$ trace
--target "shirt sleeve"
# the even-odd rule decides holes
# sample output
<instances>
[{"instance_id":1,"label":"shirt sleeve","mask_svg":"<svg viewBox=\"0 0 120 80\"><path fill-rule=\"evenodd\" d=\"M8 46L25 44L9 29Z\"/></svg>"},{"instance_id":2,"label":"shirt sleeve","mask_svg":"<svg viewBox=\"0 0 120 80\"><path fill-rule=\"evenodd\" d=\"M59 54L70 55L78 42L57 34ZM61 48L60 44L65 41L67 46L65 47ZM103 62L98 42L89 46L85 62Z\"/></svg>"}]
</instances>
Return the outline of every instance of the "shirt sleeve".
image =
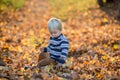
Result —
<instances>
[{"instance_id":1,"label":"shirt sleeve","mask_svg":"<svg viewBox=\"0 0 120 80\"><path fill-rule=\"evenodd\" d=\"M61 47L61 51L62 49L61 54L61 58L65 60L66 60L68 54L69 42L66 40L62 42Z\"/></svg>"},{"instance_id":2,"label":"shirt sleeve","mask_svg":"<svg viewBox=\"0 0 120 80\"><path fill-rule=\"evenodd\" d=\"M48 51L46 46L44 49L44 52L47 52Z\"/></svg>"}]
</instances>

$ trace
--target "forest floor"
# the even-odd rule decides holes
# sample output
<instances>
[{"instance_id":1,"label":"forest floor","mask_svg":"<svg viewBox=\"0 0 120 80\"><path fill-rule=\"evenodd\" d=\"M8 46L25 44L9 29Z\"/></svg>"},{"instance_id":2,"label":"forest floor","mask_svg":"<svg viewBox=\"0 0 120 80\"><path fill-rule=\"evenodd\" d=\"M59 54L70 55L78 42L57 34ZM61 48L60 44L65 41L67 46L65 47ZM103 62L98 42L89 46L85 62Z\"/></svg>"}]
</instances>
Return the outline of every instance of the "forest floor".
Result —
<instances>
[{"instance_id":1,"label":"forest floor","mask_svg":"<svg viewBox=\"0 0 120 80\"><path fill-rule=\"evenodd\" d=\"M7 14L0 15L0 56L4 61L6 63L6 67L0 66L0 71L1 75L0 76L5 77L0 79L4 80L8 79L19 80L36 80L42 78L42 80L96 80L119 80L120 78L120 25L119 21L115 20L114 18L117 14L117 10L114 6L114 4L109 7L107 7L99 8L98 5L90 8L86 11L80 11L75 13L74 16L68 16L67 20L63 20L63 22L64 28L63 33L68 39L70 43L69 56L65 64L58 70L54 69L54 65L49 65L45 67L44 72L40 72L38 69L33 71L29 69L26 69L30 66L33 66L37 64L39 48L37 47L42 47L47 46L47 44L49 40L49 33L47 27L47 22L49 18L54 17L51 13L51 9L50 5L47 0L34 0L27 0L23 8L20 9L16 11L11 12Z\"/></svg>"}]
</instances>

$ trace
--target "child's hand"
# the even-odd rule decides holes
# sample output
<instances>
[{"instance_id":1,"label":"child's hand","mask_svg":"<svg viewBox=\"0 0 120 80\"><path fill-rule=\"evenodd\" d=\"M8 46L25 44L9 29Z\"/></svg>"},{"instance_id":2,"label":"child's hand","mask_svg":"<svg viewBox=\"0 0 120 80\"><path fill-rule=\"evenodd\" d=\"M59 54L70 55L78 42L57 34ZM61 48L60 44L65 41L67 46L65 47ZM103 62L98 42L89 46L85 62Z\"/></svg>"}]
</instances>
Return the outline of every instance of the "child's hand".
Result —
<instances>
[{"instance_id":1,"label":"child's hand","mask_svg":"<svg viewBox=\"0 0 120 80\"><path fill-rule=\"evenodd\" d=\"M62 66L62 64L60 63L56 64L59 66Z\"/></svg>"},{"instance_id":2,"label":"child's hand","mask_svg":"<svg viewBox=\"0 0 120 80\"><path fill-rule=\"evenodd\" d=\"M63 64L59 63L54 67L59 70L62 66L62 65Z\"/></svg>"},{"instance_id":3,"label":"child's hand","mask_svg":"<svg viewBox=\"0 0 120 80\"><path fill-rule=\"evenodd\" d=\"M40 52L43 53L44 52L44 48L40 48Z\"/></svg>"},{"instance_id":4,"label":"child's hand","mask_svg":"<svg viewBox=\"0 0 120 80\"><path fill-rule=\"evenodd\" d=\"M62 60L64 60L64 58L62 57L59 58Z\"/></svg>"}]
</instances>

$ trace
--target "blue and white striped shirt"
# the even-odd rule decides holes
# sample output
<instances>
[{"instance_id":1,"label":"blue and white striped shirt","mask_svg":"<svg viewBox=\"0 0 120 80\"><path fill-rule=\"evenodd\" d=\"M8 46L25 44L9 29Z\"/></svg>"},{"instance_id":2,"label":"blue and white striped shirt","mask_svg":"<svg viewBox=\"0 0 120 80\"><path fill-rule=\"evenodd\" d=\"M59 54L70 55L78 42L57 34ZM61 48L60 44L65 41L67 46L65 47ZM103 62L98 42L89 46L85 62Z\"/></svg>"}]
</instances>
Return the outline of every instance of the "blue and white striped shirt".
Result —
<instances>
[{"instance_id":1,"label":"blue and white striped shirt","mask_svg":"<svg viewBox=\"0 0 120 80\"><path fill-rule=\"evenodd\" d=\"M49 52L50 53L50 57L59 63L63 63L61 64L65 63L65 61L67 57L68 53L69 43L66 37L62 34L59 35L59 36L55 38L51 37L50 38L49 45L48 46L44 48L44 52Z\"/></svg>"}]
</instances>

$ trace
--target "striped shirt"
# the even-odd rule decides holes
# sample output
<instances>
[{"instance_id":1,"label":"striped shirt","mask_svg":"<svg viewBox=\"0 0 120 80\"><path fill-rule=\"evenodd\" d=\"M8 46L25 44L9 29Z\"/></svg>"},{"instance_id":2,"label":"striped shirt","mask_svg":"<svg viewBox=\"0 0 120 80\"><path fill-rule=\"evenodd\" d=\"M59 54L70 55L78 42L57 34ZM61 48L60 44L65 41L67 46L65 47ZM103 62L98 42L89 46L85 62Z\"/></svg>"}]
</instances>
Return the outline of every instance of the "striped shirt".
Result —
<instances>
[{"instance_id":1,"label":"striped shirt","mask_svg":"<svg viewBox=\"0 0 120 80\"><path fill-rule=\"evenodd\" d=\"M44 48L44 52L49 52L50 53L50 57L59 63L63 63L61 64L65 63L65 61L67 57L68 53L69 43L66 37L62 34L59 35L59 36L55 38L51 37L50 38L49 45L48 46Z\"/></svg>"}]
</instances>

